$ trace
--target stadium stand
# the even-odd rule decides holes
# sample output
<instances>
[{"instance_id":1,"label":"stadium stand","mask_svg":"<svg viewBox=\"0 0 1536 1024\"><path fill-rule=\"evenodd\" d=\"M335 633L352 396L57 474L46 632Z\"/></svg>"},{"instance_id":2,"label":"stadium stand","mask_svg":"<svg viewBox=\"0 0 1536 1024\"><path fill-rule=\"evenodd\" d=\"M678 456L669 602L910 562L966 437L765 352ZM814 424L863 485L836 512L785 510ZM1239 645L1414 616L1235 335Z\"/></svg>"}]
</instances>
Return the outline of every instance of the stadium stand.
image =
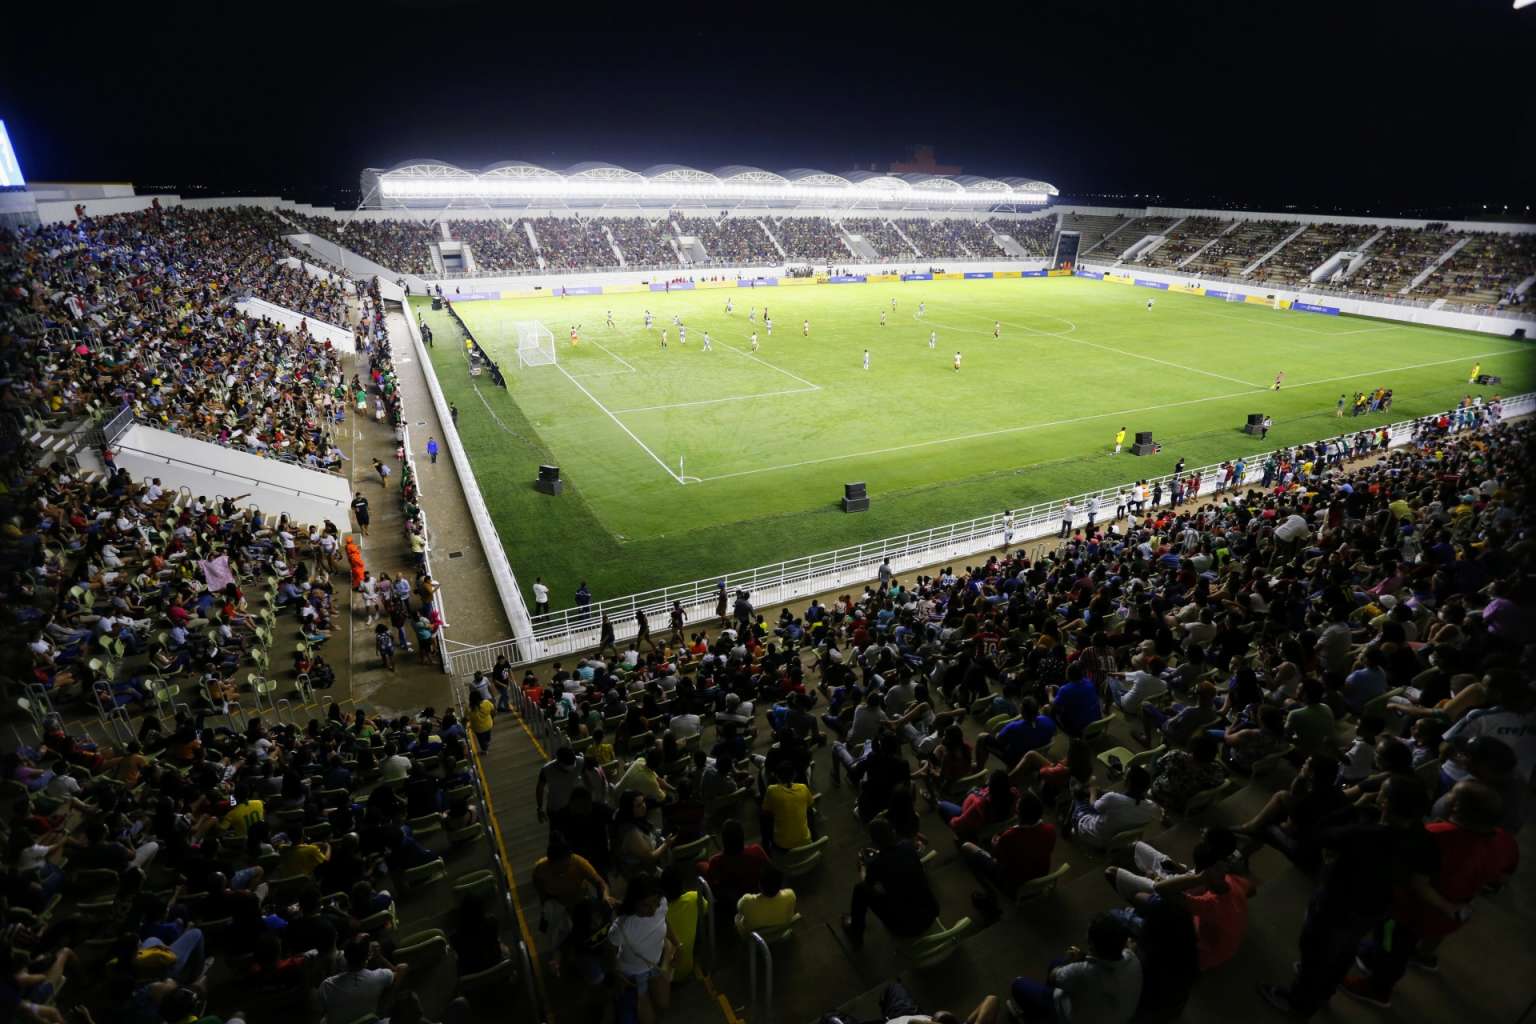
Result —
<instances>
[{"instance_id":1,"label":"stadium stand","mask_svg":"<svg viewBox=\"0 0 1536 1024\"><path fill-rule=\"evenodd\" d=\"M1207 274L1228 278L1239 278L1244 270L1301 225L1294 222L1263 220L1251 220L1239 226L1220 238L1196 258L1182 268L1182 272Z\"/></svg>"},{"instance_id":2,"label":"stadium stand","mask_svg":"<svg viewBox=\"0 0 1536 1024\"><path fill-rule=\"evenodd\" d=\"M531 220L540 249L550 270L610 269L617 266L617 257L600 227L591 220L574 217L566 218L542 217Z\"/></svg>"},{"instance_id":3,"label":"stadium stand","mask_svg":"<svg viewBox=\"0 0 1536 1024\"><path fill-rule=\"evenodd\" d=\"M1415 288L1412 294L1442 297L1458 303L1487 307L1514 303L1513 289L1536 273L1536 236L1495 233L1477 233L1445 263L1435 269L1425 281Z\"/></svg>"},{"instance_id":4,"label":"stadium stand","mask_svg":"<svg viewBox=\"0 0 1536 1024\"><path fill-rule=\"evenodd\" d=\"M1124 226L1128 218L1123 215L1088 215L1073 213L1065 213L1062 218L1061 231L1077 231L1080 235L1078 251L1080 258L1096 247L1108 236Z\"/></svg>"},{"instance_id":5,"label":"stadium stand","mask_svg":"<svg viewBox=\"0 0 1536 1024\"><path fill-rule=\"evenodd\" d=\"M1117 261L1125 250L1149 234L1158 234L1164 232L1177 221L1177 217L1154 216L1137 218L1124 226L1120 232L1093 252L1091 256L1107 262Z\"/></svg>"},{"instance_id":6,"label":"stadium stand","mask_svg":"<svg viewBox=\"0 0 1536 1024\"><path fill-rule=\"evenodd\" d=\"M713 265L767 265L781 262L781 257L754 218L722 216L717 218L677 218L675 222L681 235L698 238Z\"/></svg>"},{"instance_id":7,"label":"stadium stand","mask_svg":"<svg viewBox=\"0 0 1536 1024\"><path fill-rule=\"evenodd\" d=\"M873 246L882 258L899 260L915 257L917 253L886 220L866 218L845 218L841 223L844 230L853 234L862 235L866 242Z\"/></svg>"},{"instance_id":8,"label":"stadium stand","mask_svg":"<svg viewBox=\"0 0 1536 1024\"><path fill-rule=\"evenodd\" d=\"M775 236L789 258L822 262L847 262L851 257L851 253L836 225L824 217L786 217L773 223L772 229Z\"/></svg>"},{"instance_id":9,"label":"stadium stand","mask_svg":"<svg viewBox=\"0 0 1536 1024\"><path fill-rule=\"evenodd\" d=\"M595 225L609 230L624 256L627 265L673 267L679 266L678 255L669 242L670 226L665 220L654 222L636 218L607 217L595 219Z\"/></svg>"},{"instance_id":10,"label":"stadium stand","mask_svg":"<svg viewBox=\"0 0 1536 1024\"><path fill-rule=\"evenodd\" d=\"M1354 291L1394 297L1410 284L1412 280L1453 244L1456 237L1442 224L1429 224L1422 228L1392 228L1370 245L1365 262L1347 279L1347 286Z\"/></svg>"},{"instance_id":11,"label":"stadium stand","mask_svg":"<svg viewBox=\"0 0 1536 1024\"><path fill-rule=\"evenodd\" d=\"M502 220L475 219L448 221L451 237L467 244L478 269L483 272L520 272L539 268L537 257L533 251L522 222L516 219Z\"/></svg>"},{"instance_id":12,"label":"stadium stand","mask_svg":"<svg viewBox=\"0 0 1536 1024\"><path fill-rule=\"evenodd\" d=\"M1312 272L1340 251L1354 251L1366 242L1378 230L1369 226L1323 223L1310 226L1257 269L1253 279L1268 284L1296 286L1308 283Z\"/></svg>"},{"instance_id":13,"label":"stadium stand","mask_svg":"<svg viewBox=\"0 0 1536 1024\"><path fill-rule=\"evenodd\" d=\"M439 238L434 224L421 220L380 220L355 217L343 219L285 211L282 215L310 233L351 250L368 259L397 272L426 275L433 272L430 245Z\"/></svg>"},{"instance_id":14,"label":"stadium stand","mask_svg":"<svg viewBox=\"0 0 1536 1024\"><path fill-rule=\"evenodd\" d=\"M1150 267L1171 269L1196 252L1227 229L1231 222L1214 217L1191 216L1185 219L1167 233L1167 240L1142 259L1136 260Z\"/></svg>"},{"instance_id":15,"label":"stadium stand","mask_svg":"<svg viewBox=\"0 0 1536 1024\"><path fill-rule=\"evenodd\" d=\"M1057 230L1056 217L1040 217L1025 220L1003 221L993 221L991 225L995 233L1008 234L1031 255L1046 257L1052 254Z\"/></svg>"},{"instance_id":16,"label":"stadium stand","mask_svg":"<svg viewBox=\"0 0 1536 1024\"><path fill-rule=\"evenodd\" d=\"M1130 506L1044 550L1006 554L964 571L900 581L764 618L743 596L729 612L730 628L702 628L647 651L613 649L524 677L521 695L558 754L541 770L535 790L540 818L607 877L695 904L705 890L724 908L714 980L721 985L757 934L776 941L797 932L805 946L777 983L785 1019L815 1019L847 995L840 953L821 966L828 931L856 950L879 931L882 955L924 966L953 957L956 975L1007 969L982 988L1007 985L1018 946L1059 949L1079 940L1084 905L1103 910L1105 880L1128 906L1095 918L1094 935L1118 960L1128 934L1142 935L1119 1020L1218 1015L1231 1007L1230 972L1282 983L1294 949L1255 961L1246 932L1263 928L1271 952L1277 916L1299 930L1302 905L1354 899L1367 878L1385 876L1398 847L1350 845L1347 867L1317 874L1341 826L1381 821L1427 842L1448 828L1487 835L1466 899L1506 906L1531 752L1497 737L1536 723L1536 700L1520 677L1526 555L1494 559L1531 508L1521 457L1533 428L1501 423L1496 405L1466 405L1416 423L1411 444L1387 453L1381 427L1268 456L1247 487L1223 477L1214 494L1180 507L1128 493ZM1371 909L1335 963L1303 934L1295 981L1262 989L1263 998L1301 1018L1323 1007L1338 989L1383 1000L1400 974L1366 941L1386 913L1391 885L1369 885ZM564 965L553 998L578 1000L585 947L572 937L543 952ZM1398 517L1416 530L1394 529L1387 549L1327 573L1328 552L1379 550L1379 522ZM826 865L862 855L868 878L899 880L899 900ZM1181 878L1154 907L1132 897L1163 877ZM1434 576L1444 588L1436 607L1410 599ZM1463 960L1443 982L1480 993ZM1414 954L1446 972L1450 958L1425 946ZM537 883L551 861L519 865ZM588 827L595 816L616 822L607 836ZM1029 908L1049 892L1059 901L1043 914ZM1357 942L1374 975L1351 966ZM653 902L618 916L668 913ZM500 783L523 794L532 775Z\"/></svg>"},{"instance_id":17,"label":"stadium stand","mask_svg":"<svg viewBox=\"0 0 1536 1024\"><path fill-rule=\"evenodd\" d=\"M1003 254L993 236L993 232L986 223L964 218L940 218L932 219L912 218L896 220L896 224L925 258L994 258Z\"/></svg>"}]
</instances>

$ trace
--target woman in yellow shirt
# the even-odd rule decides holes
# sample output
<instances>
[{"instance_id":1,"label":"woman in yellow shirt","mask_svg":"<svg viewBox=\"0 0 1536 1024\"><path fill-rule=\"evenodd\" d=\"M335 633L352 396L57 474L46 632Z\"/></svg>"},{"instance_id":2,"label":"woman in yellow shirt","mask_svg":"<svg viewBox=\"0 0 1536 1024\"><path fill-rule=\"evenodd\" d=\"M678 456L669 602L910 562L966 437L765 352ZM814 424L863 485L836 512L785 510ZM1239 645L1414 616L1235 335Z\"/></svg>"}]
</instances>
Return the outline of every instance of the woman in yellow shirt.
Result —
<instances>
[{"instance_id":1,"label":"woman in yellow shirt","mask_svg":"<svg viewBox=\"0 0 1536 1024\"><path fill-rule=\"evenodd\" d=\"M481 753L488 751L491 742L494 719L495 715L494 706L490 700L482 699L469 712L470 729L474 732Z\"/></svg>"},{"instance_id":2,"label":"woman in yellow shirt","mask_svg":"<svg viewBox=\"0 0 1536 1024\"><path fill-rule=\"evenodd\" d=\"M738 900L735 922L736 931L744 938L754 931L769 928L786 926L792 922L796 913L796 895L793 890L783 886L783 877L779 868L769 865L762 870L759 892L744 895Z\"/></svg>"}]
</instances>

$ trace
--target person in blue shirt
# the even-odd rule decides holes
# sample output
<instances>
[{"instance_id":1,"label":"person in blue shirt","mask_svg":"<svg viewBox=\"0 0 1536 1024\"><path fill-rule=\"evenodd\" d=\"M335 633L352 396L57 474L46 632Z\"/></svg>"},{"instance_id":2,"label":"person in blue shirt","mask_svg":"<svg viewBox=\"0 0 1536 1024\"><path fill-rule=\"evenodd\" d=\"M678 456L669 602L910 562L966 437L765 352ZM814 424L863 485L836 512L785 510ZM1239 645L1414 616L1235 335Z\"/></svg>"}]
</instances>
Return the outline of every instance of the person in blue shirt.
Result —
<instances>
[{"instance_id":1,"label":"person in blue shirt","mask_svg":"<svg viewBox=\"0 0 1536 1024\"><path fill-rule=\"evenodd\" d=\"M1050 717L1039 713L1038 703L1029 696L1020 701L1020 718L1004 724L995 736L989 733L982 733L975 743L975 766L978 771L984 767L990 755L996 755L1009 767L1017 764L1028 751L1040 749L1050 744L1056 733L1057 725Z\"/></svg>"},{"instance_id":2,"label":"person in blue shirt","mask_svg":"<svg viewBox=\"0 0 1536 1024\"><path fill-rule=\"evenodd\" d=\"M1072 737L1078 737L1088 725L1103 717L1101 701L1097 690L1091 682L1085 679L1081 665L1074 663L1067 669L1067 682L1055 688L1052 698L1052 716L1063 732Z\"/></svg>"},{"instance_id":3,"label":"person in blue shirt","mask_svg":"<svg viewBox=\"0 0 1536 1024\"><path fill-rule=\"evenodd\" d=\"M435 464L439 451L439 447L438 443L434 437L430 437L426 447L427 453L431 462Z\"/></svg>"},{"instance_id":4,"label":"person in blue shirt","mask_svg":"<svg viewBox=\"0 0 1536 1024\"><path fill-rule=\"evenodd\" d=\"M1380 696L1387 691L1387 677L1381 666L1382 658L1379 648L1368 646L1356 668L1346 678L1343 689L1343 697L1346 705L1358 715L1370 700Z\"/></svg>"}]
</instances>

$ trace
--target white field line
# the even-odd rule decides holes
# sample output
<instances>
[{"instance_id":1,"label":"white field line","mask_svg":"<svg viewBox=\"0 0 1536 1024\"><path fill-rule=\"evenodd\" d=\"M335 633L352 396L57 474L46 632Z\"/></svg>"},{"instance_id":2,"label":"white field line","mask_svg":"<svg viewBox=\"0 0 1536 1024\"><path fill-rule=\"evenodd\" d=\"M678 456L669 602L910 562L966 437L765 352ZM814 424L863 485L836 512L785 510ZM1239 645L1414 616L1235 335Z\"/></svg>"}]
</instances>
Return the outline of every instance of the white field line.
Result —
<instances>
[{"instance_id":1,"label":"white field line","mask_svg":"<svg viewBox=\"0 0 1536 1024\"><path fill-rule=\"evenodd\" d=\"M721 341L721 346L751 360L778 372L806 386L806 390L821 390L820 386L793 373L767 361L752 353Z\"/></svg>"},{"instance_id":2,"label":"white field line","mask_svg":"<svg viewBox=\"0 0 1536 1024\"><path fill-rule=\"evenodd\" d=\"M684 481L677 474L669 468L663 460L583 385L562 366L556 364L563 374L606 415L622 430L672 478L681 485Z\"/></svg>"},{"instance_id":3,"label":"white field line","mask_svg":"<svg viewBox=\"0 0 1536 1024\"><path fill-rule=\"evenodd\" d=\"M637 369L631 364L624 359L594 340L590 343L598 348L624 366L629 373L638 373Z\"/></svg>"},{"instance_id":4,"label":"white field line","mask_svg":"<svg viewBox=\"0 0 1536 1024\"><path fill-rule=\"evenodd\" d=\"M614 416L674 409L744 401L806 393L821 390L817 387L805 387L764 393L724 397L711 399L662 404L641 407L613 410Z\"/></svg>"},{"instance_id":5,"label":"white field line","mask_svg":"<svg viewBox=\"0 0 1536 1024\"><path fill-rule=\"evenodd\" d=\"M1245 391L1136 408L1092 414L1083 416L972 433L890 447L843 454L704 477L701 482L716 481L855 458L860 458L1009 434L1019 433L1076 423L1194 405L1246 396L1252 392ZM1512 350L1504 349L1449 359L1369 371L1291 385L1288 390L1389 373L1400 372L1504 354Z\"/></svg>"},{"instance_id":6,"label":"white field line","mask_svg":"<svg viewBox=\"0 0 1536 1024\"><path fill-rule=\"evenodd\" d=\"M1321 330L1284 323L1273 323L1272 326L1317 336L1330 338L1394 330L1399 328L1395 325L1389 325L1356 329L1343 331ZM1249 323L1255 322L1248 317L1202 309L1192 309L1188 311L1204 316L1216 317Z\"/></svg>"},{"instance_id":7,"label":"white field line","mask_svg":"<svg viewBox=\"0 0 1536 1024\"><path fill-rule=\"evenodd\" d=\"M1066 333L1045 331L1010 321L998 321L1007 327L1020 329L1035 335L1056 338L1060 340L1159 364L1193 373L1244 385L1257 390L1264 389L1264 385L1162 359L1137 352L1088 341L1075 336L1077 325L1066 318L1050 317L1072 324L1072 330ZM960 328L975 333L987 333L972 329ZM975 315L962 312L962 317Z\"/></svg>"}]
</instances>

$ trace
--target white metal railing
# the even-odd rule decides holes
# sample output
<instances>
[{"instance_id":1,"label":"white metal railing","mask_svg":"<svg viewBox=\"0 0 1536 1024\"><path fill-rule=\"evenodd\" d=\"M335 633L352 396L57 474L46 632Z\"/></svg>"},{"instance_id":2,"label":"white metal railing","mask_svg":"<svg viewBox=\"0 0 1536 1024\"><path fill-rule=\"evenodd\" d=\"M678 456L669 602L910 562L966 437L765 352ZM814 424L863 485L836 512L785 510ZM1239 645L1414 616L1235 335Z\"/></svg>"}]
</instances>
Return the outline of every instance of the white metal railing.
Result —
<instances>
[{"instance_id":1,"label":"white metal railing","mask_svg":"<svg viewBox=\"0 0 1536 1024\"><path fill-rule=\"evenodd\" d=\"M415 462L408 425L402 421L400 441L403 454L403 468L408 468L416 487L418 507L422 522L424 546L421 560L423 573L431 578L434 584L441 584L431 568L431 531L425 508L421 501L421 480ZM439 658L445 673L452 671L452 662L448 653L445 629L438 629L438 648ZM432 605L438 612L443 622L447 622L446 609L440 588L433 594Z\"/></svg>"},{"instance_id":2,"label":"white metal railing","mask_svg":"<svg viewBox=\"0 0 1536 1024\"><path fill-rule=\"evenodd\" d=\"M603 614L609 615L618 640L632 639L637 633L635 612L643 609L656 631L666 623L674 601L681 605L690 624L713 618L720 588L725 587L729 615L737 591L748 591L754 607L766 607L876 579L880 565L888 559L893 572L899 574L993 550L1003 545L1005 525L1004 512L735 572L596 602L587 607L562 609L532 617L527 641L505 640L475 647L455 647L452 670L457 674L489 670L501 655L516 663L528 663L597 647ZM1106 516L1113 512L1119 494L1133 485L1129 482L1011 510L1011 541L1016 544L1045 537L1061 528L1068 500L1076 509L1071 524L1085 525L1094 499ZM1304 445L1300 443L1284 448L1225 459L1245 462L1244 479L1234 481L1233 487L1262 479L1265 460ZM1221 463L1185 468L1182 478L1200 477L1200 496L1219 491ZM1502 399L1504 418L1528 414L1536 407L1536 391ZM1386 425L1391 447L1408 444L1419 417ZM1381 430L1381 424L1314 439L1312 443ZM1167 494L1173 474L1144 478L1150 494L1160 483Z\"/></svg>"}]
</instances>

